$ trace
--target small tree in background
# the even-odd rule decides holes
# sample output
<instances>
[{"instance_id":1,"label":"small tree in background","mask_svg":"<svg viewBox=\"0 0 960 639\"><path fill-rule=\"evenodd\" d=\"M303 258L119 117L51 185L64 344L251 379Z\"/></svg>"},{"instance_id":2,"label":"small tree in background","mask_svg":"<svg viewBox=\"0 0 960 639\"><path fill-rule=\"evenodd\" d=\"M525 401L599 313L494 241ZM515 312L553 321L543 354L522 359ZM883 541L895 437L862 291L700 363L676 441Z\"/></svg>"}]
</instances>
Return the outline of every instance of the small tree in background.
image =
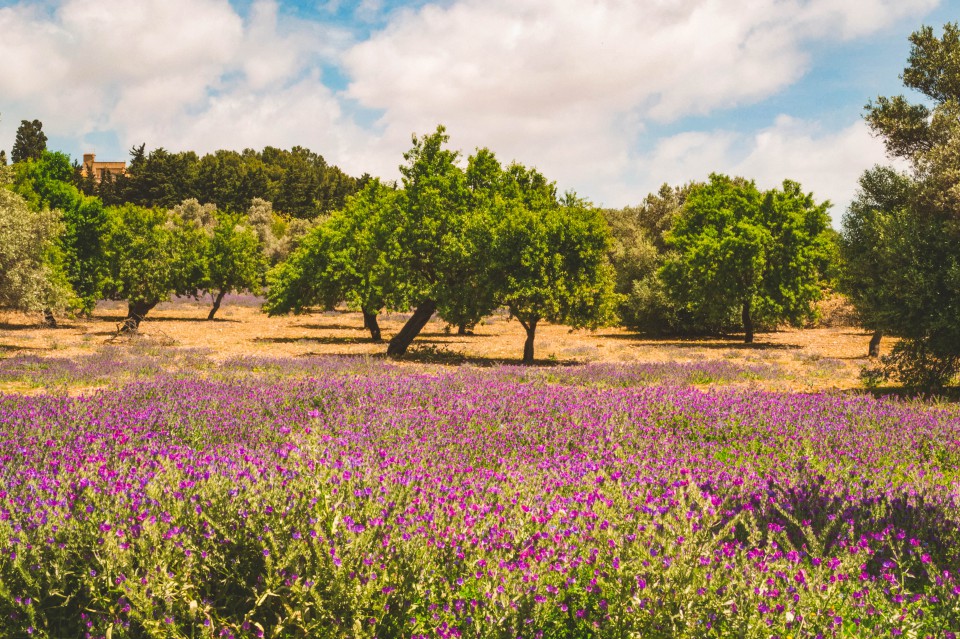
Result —
<instances>
[{"instance_id":1,"label":"small tree in background","mask_svg":"<svg viewBox=\"0 0 960 639\"><path fill-rule=\"evenodd\" d=\"M231 292L246 290L256 295L260 292L266 270L266 261L259 238L250 224L246 215L239 213L217 212L216 219L209 242L206 263L208 269L206 287L216 295L207 319L213 320L225 296Z\"/></svg>"},{"instance_id":2,"label":"small tree in background","mask_svg":"<svg viewBox=\"0 0 960 639\"><path fill-rule=\"evenodd\" d=\"M79 301L79 310L86 314L91 313L102 294L104 280L107 275L107 264L105 243L108 221L102 202L98 198L85 196L72 184L72 169L69 157L62 153L44 152L39 159L20 162L14 166L13 190L25 198L32 210L39 211L48 208L60 211L64 229L57 239L63 258L65 274Z\"/></svg>"},{"instance_id":3,"label":"small tree in background","mask_svg":"<svg viewBox=\"0 0 960 639\"><path fill-rule=\"evenodd\" d=\"M12 161L16 163L28 160L39 160L46 149L47 137L42 130L42 123L38 120L22 120L17 130L14 144L11 155Z\"/></svg>"},{"instance_id":4,"label":"small tree in background","mask_svg":"<svg viewBox=\"0 0 960 639\"><path fill-rule=\"evenodd\" d=\"M206 276L207 237L199 223L161 209L149 209L130 204L109 209L110 227L108 244L109 270L110 275L105 290L108 298L128 301L128 311L125 321L129 328L135 330L150 310L173 294L197 296L204 285Z\"/></svg>"},{"instance_id":5,"label":"small tree in background","mask_svg":"<svg viewBox=\"0 0 960 639\"><path fill-rule=\"evenodd\" d=\"M660 275L660 269L670 256L665 237L672 228L692 186L674 187L664 184L657 192L649 194L639 206L603 211L611 232L611 244L607 254L615 272L615 291L621 297L618 313L624 325L632 329L654 334L696 332L709 327L699 326L680 304L669 295Z\"/></svg>"},{"instance_id":6,"label":"small tree in background","mask_svg":"<svg viewBox=\"0 0 960 639\"><path fill-rule=\"evenodd\" d=\"M761 193L752 181L712 174L709 183L692 188L673 230L667 237L668 244L677 252L663 266L661 274L670 291L696 317L702 318L708 323L725 323L739 310L745 343L753 342L755 321L770 325L785 321L796 324L813 315L812 303L820 298L822 277L829 257L827 203L818 205L793 182L785 181L782 189Z\"/></svg>"}]
</instances>

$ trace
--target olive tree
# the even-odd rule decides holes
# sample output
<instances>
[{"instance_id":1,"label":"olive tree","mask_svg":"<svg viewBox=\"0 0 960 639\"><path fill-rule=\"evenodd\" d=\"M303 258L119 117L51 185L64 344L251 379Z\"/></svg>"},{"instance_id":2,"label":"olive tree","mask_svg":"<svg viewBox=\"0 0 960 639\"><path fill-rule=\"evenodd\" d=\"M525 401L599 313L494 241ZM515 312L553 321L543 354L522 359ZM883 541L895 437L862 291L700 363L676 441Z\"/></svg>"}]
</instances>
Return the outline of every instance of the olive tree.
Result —
<instances>
[{"instance_id":1,"label":"olive tree","mask_svg":"<svg viewBox=\"0 0 960 639\"><path fill-rule=\"evenodd\" d=\"M58 212L47 209L32 211L23 198L8 190L0 188L0 307L28 312L37 312L50 309L63 310L73 303L74 295L63 271L62 259L58 249L57 238L64 231Z\"/></svg>"},{"instance_id":2,"label":"olive tree","mask_svg":"<svg viewBox=\"0 0 960 639\"><path fill-rule=\"evenodd\" d=\"M368 330L373 341L381 341L381 331L376 317L384 306L401 307L407 303L407 289L393 277L394 273L389 261L395 242L398 194L396 190L376 180L370 180L359 193L348 199L344 208L307 233L296 250L268 274L269 290L265 309L271 314L298 312L309 306L317 305L330 308L344 300L349 307L363 312L364 328Z\"/></svg>"},{"instance_id":3,"label":"olive tree","mask_svg":"<svg viewBox=\"0 0 960 639\"><path fill-rule=\"evenodd\" d=\"M207 270L207 236L199 223L166 210L146 208L131 204L108 209L110 220L108 240L109 278L105 288L107 298L128 301L128 310L125 322L129 328L136 329L150 310L173 294L197 296L204 286Z\"/></svg>"},{"instance_id":4,"label":"olive tree","mask_svg":"<svg viewBox=\"0 0 960 639\"><path fill-rule=\"evenodd\" d=\"M610 323L615 316L616 297L613 291L613 274L606 257L610 234L600 212L575 198L570 198L564 204L542 202L540 206L526 206L516 200L504 202L498 213L491 244L491 274L497 280L495 299L509 310L511 316L519 321L526 334L522 361L526 364L533 364L536 331L541 321L568 325L575 328L592 327Z\"/></svg>"},{"instance_id":5,"label":"olive tree","mask_svg":"<svg viewBox=\"0 0 960 639\"><path fill-rule=\"evenodd\" d=\"M874 168L862 177L860 194L844 217L841 245L846 268L844 282L866 326L875 331L875 339L885 332L901 338L883 367L885 373L911 386L935 389L949 382L960 369L960 326L955 309L960 308L960 265L956 256L960 240L960 119L960 27L948 22L939 37L928 25L910 35L911 51L902 78L905 87L918 93L919 102L902 95L878 98L867 105L865 118L872 131L883 140L890 155L906 161L911 169L905 176L887 169Z\"/></svg>"}]
</instances>

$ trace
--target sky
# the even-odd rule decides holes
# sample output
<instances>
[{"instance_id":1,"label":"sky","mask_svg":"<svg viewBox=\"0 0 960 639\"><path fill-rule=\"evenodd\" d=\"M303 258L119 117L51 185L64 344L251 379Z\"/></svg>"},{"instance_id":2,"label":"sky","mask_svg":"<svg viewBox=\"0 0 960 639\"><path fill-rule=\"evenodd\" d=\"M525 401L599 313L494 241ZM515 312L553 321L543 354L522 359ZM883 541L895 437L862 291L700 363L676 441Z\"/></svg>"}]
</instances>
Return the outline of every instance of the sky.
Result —
<instances>
[{"instance_id":1,"label":"sky","mask_svg":"<svg viewBox=\"0 0 960 639\"><path fill-rule=\"evenodd\" d=\"M227 0L0 0L0 147L10 152L20 120L42 120L49 147L77 157L92 151L103 161L126 160L134 144L176 151L305 146L350 174L396 179L412 136L431 133L442 123L464 157L486 146L503 162L517 161L537 168L559 186L606 207L634 206L664 183L679 185L718 172L755 179L761 188L774 188L787 178L797 181L819 201L831 200L835 226L856 190L858 175L876 163L887 164L882 143L872 137L862 118L865 104L876 96L906 93L899 79L909 54L908 35L924 24L936 27L960 19L959 0Z\"/></svg>"}]
</instances>

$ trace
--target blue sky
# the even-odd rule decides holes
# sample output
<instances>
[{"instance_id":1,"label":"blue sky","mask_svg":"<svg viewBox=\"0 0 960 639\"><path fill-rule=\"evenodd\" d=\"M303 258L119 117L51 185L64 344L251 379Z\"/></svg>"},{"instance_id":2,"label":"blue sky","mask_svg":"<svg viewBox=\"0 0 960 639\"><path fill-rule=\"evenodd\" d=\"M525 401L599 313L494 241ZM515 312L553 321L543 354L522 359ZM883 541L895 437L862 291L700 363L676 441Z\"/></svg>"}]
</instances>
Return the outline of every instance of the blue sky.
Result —
<instances>
[{"instance_id":1,"label":"blue sky","mask_svg":"<svg viewBox=\"0 0 960 639\"><path fill-rule=\"evenodd\" d=\"M139 0L112 4L80 0L0 1L0 148L10 149L19 120L40 118L54 148L76 156L93 151L103 160L126 159L133 144L203 153L222 148L305 145L352 174L367 172L393 180L411 137L446 124L453 146L467 153L488 146L502 159L536 166L559 185L606 206L634 205L661 184L703 179L712 171L743 175L768 188L789 177L835 205L833 215L837 222L863 170L885 160L881 143L871 137L862 120L863 105L872 97L903 92L899 79L909 51L908 35L922 24L938 26L958 18L959 0L445 0L441 2L388 0Z\"/></svg>"}]
</instances>

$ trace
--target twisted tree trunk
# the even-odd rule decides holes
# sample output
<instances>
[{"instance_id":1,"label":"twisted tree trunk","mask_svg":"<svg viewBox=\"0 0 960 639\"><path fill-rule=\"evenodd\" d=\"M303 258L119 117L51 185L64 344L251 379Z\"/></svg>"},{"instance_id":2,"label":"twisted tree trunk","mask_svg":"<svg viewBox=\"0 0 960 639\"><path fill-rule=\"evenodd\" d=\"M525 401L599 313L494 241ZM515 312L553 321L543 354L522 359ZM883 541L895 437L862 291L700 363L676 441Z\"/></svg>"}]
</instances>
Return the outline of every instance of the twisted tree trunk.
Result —
<instances>
[{"instance_id":1,"label":"twisted tree trunk","mask_svg":"<svg viewBox=\"0 0 960 639\"><path fill-rule=\"evenodd\" d=\"M57 328L57 322L55 317L51 309L48 308L43 310L43 315L44 323L47 327L52 328Z\"/></svg>"},{"instance_id":2,"label":"twisted tree trunk","mask_svg":"<svg viewBox=\"0 0 960 639\"><path fill-rule=\"evenodd\" d=\"M364 328L370 332L371 340L378 343L382 341L381 329L380 329L377 318L377 313L363 310Z\"/></svg>"},{"instance_id":3,"label":"twisted tree trunk","mask_svg":"<svg viewBox=\"0 0 960 639\"><path fill-rule=\"evenodd\" d=\"M534 363L534 343L536 330L539 318L534 318L528 321L519 320L526 332L526 337L524 345L523 358L522 363L525 365L530 365Z\"/></svg>"},{"instance_id":4,"label":"twisted tree trunk","mask_svg":"<svg viewBox=\"0 0 960 639\"><path fill-rule=\"evenodd\" d=\"M391 357L397 357L404 354L412 341L422 330L436 310L437 305L434 300L426 300L418 306L411 317L396 335L390 340L387 351L387 355Z\"/></svg>"},{"instance_id":5,"label":"twisted tree trunk","mask_svg":"<svg viewBox=\"0 0 960 639\"><path fill-rule=\"evenodd\" d=\"M216 313L219 309L222 301L226 294L226 289L222 289L218 294L208 315L207 320L213 320Z\"/></svg>"},{"instance_id":6,"label":"twisted tree trunk","mask_svg":"<svg viewBox=\"0 0 960 639\"><path fill-rule=\"evenodd\" d=\"M149 311L157 305L158 301L149 302L137 301L128 303L128 312L123 324L122 331L138 331L139 325Z\"/></svg>"}]
</instances>

